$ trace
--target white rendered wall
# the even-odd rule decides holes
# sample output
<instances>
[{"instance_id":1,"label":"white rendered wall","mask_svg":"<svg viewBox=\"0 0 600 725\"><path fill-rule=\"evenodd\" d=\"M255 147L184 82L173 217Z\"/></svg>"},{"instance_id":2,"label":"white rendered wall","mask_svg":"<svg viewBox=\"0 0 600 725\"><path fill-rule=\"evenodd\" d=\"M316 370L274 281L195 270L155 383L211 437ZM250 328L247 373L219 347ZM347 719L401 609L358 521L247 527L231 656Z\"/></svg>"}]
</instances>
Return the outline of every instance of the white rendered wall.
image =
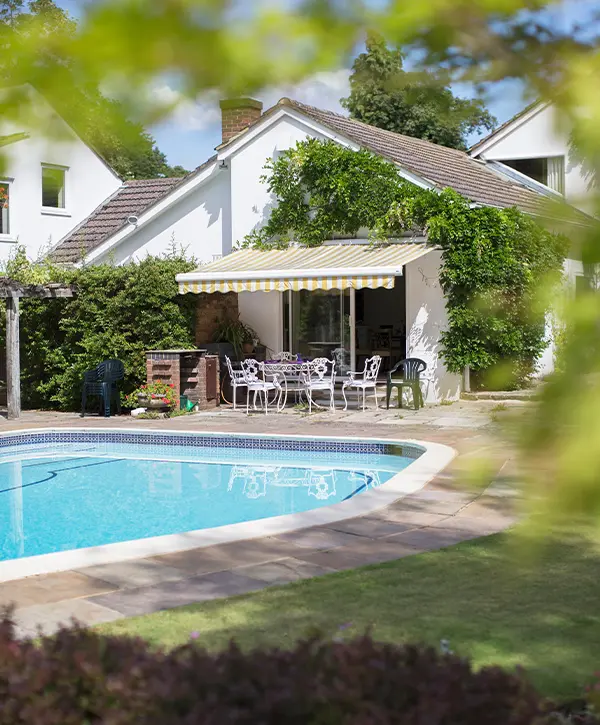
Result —
<instances>
[{"instance_id":1,"label":"white rendered wall","mask_svg":"<svg viewBox=\"0 0 600 725\"><path fill-rule=\"evenodd\" d=\"M455 400L460 397L461 383L460 376L448 372L440 355L440 334L447 326L445 299L438 280L441 257L441 253L435 250L405 266L406 294L407 357L416 357L424 360L428 367L422 377L425 381L422 387L426 402L438 403L442 400Z\"/></svg>"},{"instance_id":2,"label":"white rendered wall","mask_svg":"<svg viewBox=\"0 0 600 725\"><path fill-rule=\"evenodd\" d=\"M183 248L188 257L194 257L199 264L210 262L223 253L223 236L229 222L228 213L229 175L227 169L217 171L215 176L180 200L171 207L138 229L131 232L122 242L95 259L94 263L101 263L109 260L116 264L121 264L134 260L138 261L149 255L160 255L170 250L174 243L177 249Z\"/></svg>"},{"instance_id":3,"label":"white rendered wall","mask_svg":"<svg viewBox=\"0 0 600 725\"><path fill-rule=\"evenodd\" d=\"M253 230L263 225L274 205L274 201L265 184L260 181L260 177L265 174L264 165L268 158L275 158L276 152L286 150L295 146L298 141L308 139L309 131L305 125L290 117L284 117L266 129L251 142L231 156L228 161L231 171L231 198L232 242L234 246ZM310 131L310 136L323 139L323 137Z\"/></svg>"},{"instance_id":4,"label":"white rendered wall","mask_svg":"<svg viewBox=\"0 0 600 725\"><path fill-rule=\"evenodd\" d=\"M526 121L517 126L507 134L496 141L481 154L481 158L501 161L505 160L529 158L543 158L553 156L565 156L565 195L568 201L585 209L589 193L586 180L582 172L581 166L569 155L569 134L567 130L563 130L558 127L558 119L552 106L547 106Z\"/></svg>"},{"instance_id":5,"label":"white rendered wall","mask_svg":"<svg viewBox=\"0 0 600 725\"><path fill-rule=\"evenodd\" d=\"M40 125L31 130L31 136L2 148L4 167L0 177L10 182L9 219L9 236L0 235L0 261L5 261L17 244L25 245L29 258L35 259L46 251L121 186L121 181L89 147L55 114L41 97L37 96L39 108ZM42 211L42 163L67 167L65 187L65 209ZM13 122L0 124L0 135L29 131L26 127ZM45 130L50 130L54 135L46 139L40 134Z\"/></svg>"},{"instance_id":6,"label":"white rendered wall","mask_svg":"<svg viewBox=\"0 0 600 725\"><path fill-rule=\"evenodd\" d=\"M266 346L271 353L287 349L287 345L283 345L283 314L282 293L278 292L243 292L238 295L238 303L241 320L255 329L259 336L260 342Z\"/></svg>"}]
</instances>

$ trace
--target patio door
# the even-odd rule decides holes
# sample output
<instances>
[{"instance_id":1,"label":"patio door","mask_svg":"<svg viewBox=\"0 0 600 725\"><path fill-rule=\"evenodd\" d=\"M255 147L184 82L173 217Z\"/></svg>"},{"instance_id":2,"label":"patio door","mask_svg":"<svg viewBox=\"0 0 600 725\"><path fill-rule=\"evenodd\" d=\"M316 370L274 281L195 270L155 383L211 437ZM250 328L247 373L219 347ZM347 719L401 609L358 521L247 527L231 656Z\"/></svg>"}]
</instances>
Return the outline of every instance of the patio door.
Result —
<instances>
[{"instance_id":1,"label":"patio door","mask_svg":"<svg viewBox=\"0 0 600 725\"><path fill-rule=\"evenodd\" d=\"M284 302L284 341L289 339L291 352L300 354L303 359L312 359L318 357L324 357L336 360L336 368L339 373L344 373L351 368L352 356L352 346L351 290L304 290L288 293Z\"/></svg>"}]
</instances>

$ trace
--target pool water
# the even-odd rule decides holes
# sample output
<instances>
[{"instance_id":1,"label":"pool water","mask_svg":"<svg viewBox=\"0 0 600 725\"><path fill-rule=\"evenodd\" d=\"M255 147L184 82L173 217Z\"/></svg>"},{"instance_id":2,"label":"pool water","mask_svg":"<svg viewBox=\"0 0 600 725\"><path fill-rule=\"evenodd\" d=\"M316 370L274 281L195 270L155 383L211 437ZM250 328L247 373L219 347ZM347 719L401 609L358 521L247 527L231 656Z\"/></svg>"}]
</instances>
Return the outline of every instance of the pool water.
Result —
<instances>
[{"instance_id":1,"label":"pool water","mask_svg":"<svg viewBox=\"0 0 600 725\"><path fill-rule=\"evenodd\" d=\"M128 443L84 443L49 443L1 448L0 457L0 561L198 530L311 510L346 500L384 483L412 462L415 458L387 453L358 453L339 451L256 449L217 447L192 448L188 446L132 445Z\"/></svg>"}]
</instances>

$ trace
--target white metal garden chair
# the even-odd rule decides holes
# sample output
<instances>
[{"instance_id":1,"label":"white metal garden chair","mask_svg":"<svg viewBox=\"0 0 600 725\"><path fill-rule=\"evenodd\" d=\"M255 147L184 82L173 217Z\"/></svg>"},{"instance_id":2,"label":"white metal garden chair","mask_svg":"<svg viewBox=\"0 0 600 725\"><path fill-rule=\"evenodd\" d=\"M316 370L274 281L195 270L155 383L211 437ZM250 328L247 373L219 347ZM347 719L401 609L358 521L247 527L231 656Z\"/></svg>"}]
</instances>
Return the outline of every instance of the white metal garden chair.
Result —
<instances>
[{"instance_id":1,"label":"white metal garden chair","mask_svg":"<svg viewBox=\"0 0 600 725\"><path fill-rule=\"evenodd\" d=\"M298 355L287 351L283 351L276 353L274 353L272 359L278 362L288 362L286 361L297 362L298 360Z\"/></svg>"},{"instance_id":2,"label":"white metal garden chair","mask_svg":"<svg viewBox=\"0 0 600 725\"><path fill-rule=\"evenodd\" d=\"M242 361L241 368L244 375L245 384L248 389L246 412L249 415L249 405L250 393L253 393L253 406L256 410L256 401L257 393L264 405L264 413L268 414L269 397L269 393L275 392L275 401L278 413L282 408L285 392L277 373L270 374L266 372L263 364L254 359L250 358Z\"/></svg>"},{"instance_id":3,"label":"white metal garden chair","mask_svg":"<svg viewBox=\"0 0 600 725\"><path fill-rule=\"evenodd\" d=\"M244 372L241 370L234 370L230 358L225 355L225 359L229 375L233 393L233 409L236 410L237 392L237 387L247 387Z\"/></svg>"},{"instance_id":4,"label":"white metal garden chair","mask_svg":"<svg viewBox=\"0 0 600 725\"><path fill-rule=\"evenodd\" d=\"M382 359L378 354L366 359L364 368L362 372L352 371L348 372L348 378L343 382L342 389L345 405L344 409L346 412L348 405L348 401L346 395L346 389L356 389L359 397L362 389L362 406L363 412L366 408L366 391L372 389L375 400L376 408L378 408L377 387L377 379Z\"/></svg>"},{"instance_id":5,"label":"white metal garden chair","mask_svg":"<svg viewBox=\"0 0 600 725\"><path fill-rule=\"evenodd\" d=\"M335 410L334 388L335 386L335 361L324 358L317 358L307 364L302 373L302 377L304 386L304 390L307 396L309 404L309 413L311 413L313 404L318 407L322 407L313 400L312 392L316 391L322 391L329 392L330 397L329 406L330 410Z\"/></svg>"}]
</instances>

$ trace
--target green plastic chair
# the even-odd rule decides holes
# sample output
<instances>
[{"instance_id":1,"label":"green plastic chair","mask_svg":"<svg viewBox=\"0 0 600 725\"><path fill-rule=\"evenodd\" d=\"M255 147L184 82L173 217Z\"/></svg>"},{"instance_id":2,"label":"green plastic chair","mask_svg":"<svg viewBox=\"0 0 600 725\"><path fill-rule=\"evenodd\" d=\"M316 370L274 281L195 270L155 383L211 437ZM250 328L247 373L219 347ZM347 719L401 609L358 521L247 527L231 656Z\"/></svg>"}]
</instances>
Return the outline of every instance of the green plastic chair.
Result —
<instances>
[{"instance_id":1,"label":"green plastic chair","mask_svg":"<svg viewBox=\"0 0 600 725\"><path fill-rule=\"evenodd\" d=\"M407 358L397 363L387 374L386 407L388 410L393 388L397 388L398 394L398 404L401 409L402 406L402 394L403 388L410 388L412 392L413 402L415 410L418 410L420 406L424 406L424 402L420 384L420 374L426 370L427 364L423 360L416 358ZM394 377L394 374L398 372L402 367L402 377Z\"/></svg>"}]
</instances>

